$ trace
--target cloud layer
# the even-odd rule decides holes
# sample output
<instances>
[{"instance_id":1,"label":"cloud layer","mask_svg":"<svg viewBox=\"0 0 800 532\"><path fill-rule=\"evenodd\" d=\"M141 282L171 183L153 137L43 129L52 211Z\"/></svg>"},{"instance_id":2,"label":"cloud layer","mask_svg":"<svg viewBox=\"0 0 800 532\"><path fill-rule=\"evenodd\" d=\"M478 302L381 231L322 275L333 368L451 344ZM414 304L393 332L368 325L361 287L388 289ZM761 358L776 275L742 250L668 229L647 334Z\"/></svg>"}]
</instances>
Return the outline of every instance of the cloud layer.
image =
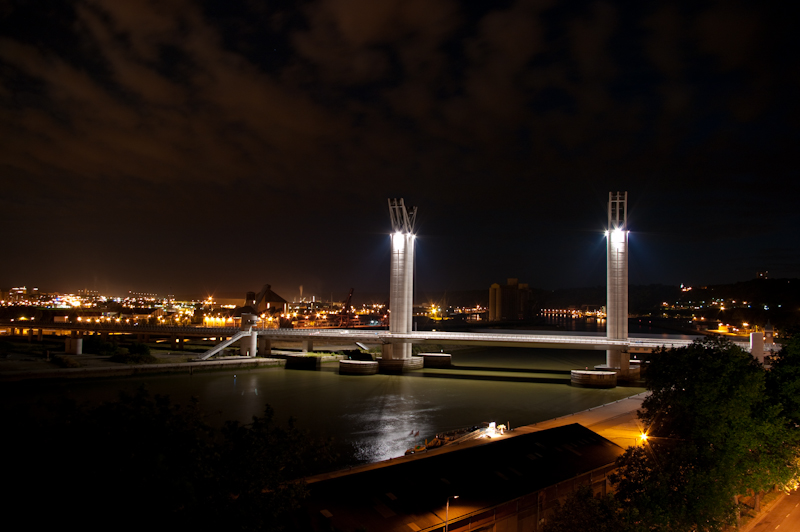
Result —
<instances>
[{"instance_id":1,"label":"cloud layer","mask_svg":"<svg viewBox=\"0 0 800 532\"><path fill-rule=\"evenodd\" d=\"M404 195L427 210L426 230L444 243L434 263L467 259L461 234L508 253L452 281L471 287L510 275L550 278L556 285L581 284L556 264L536 266L535 252L515 253L521 238L541 231L562 231L549 245L579 261L578 248L603 221L606 191L627 188L639 204L639 229L683 241L697 254L709 239L738 246L746 236L779 248L784 228L798 225L797 215L785 216L798 172L790 154L797 139L797 110L791 105L799 71L789 63L787 22L767 8L740 3L661 3L524 1L491 3L440 0L261 2L132 1L87 0L12 5L0 13L8 30L0 39L0 168L6 193L0 203L7 227L27 227L37 239L54 233L63 249L109 239L96 222L115 212L116 234L129 243L172 227L189 228L179 244L186 255L213 240L241 248L251 227L265 228L279 246L317 246L335 253L352 241L369 247L385 222L385 196ZM290 270L262 267L248 284L269 275L292 284L304 276L326 276L312 267ZM114 270L129 283L143 282L99 243L95 261L112 263L101 275L111 280ZM2 266L0 283L24 282L21 264ZM199 265L197 274L184 283L171 277L163 282L182 286L216 275ZM745 257L726 276L750 275L755 262ZM149 246L161 255L175 245L155 235ZM263 263L275 253L266 246L254 246L255 261ZM344 276L359 270L353 262L336 257ZM321 227L334 234L330 244L312 240ZM35 245L22 246L29 260L44 260ZM643 272L643 281L659 281L663 267ZM799 274L797 255L789 255L786 274ZM312 255L297 250L303 264ZM359 212L361 221L344 222ZM696 275L688 264L681 273Z\"/></svg>"}]
</instances>

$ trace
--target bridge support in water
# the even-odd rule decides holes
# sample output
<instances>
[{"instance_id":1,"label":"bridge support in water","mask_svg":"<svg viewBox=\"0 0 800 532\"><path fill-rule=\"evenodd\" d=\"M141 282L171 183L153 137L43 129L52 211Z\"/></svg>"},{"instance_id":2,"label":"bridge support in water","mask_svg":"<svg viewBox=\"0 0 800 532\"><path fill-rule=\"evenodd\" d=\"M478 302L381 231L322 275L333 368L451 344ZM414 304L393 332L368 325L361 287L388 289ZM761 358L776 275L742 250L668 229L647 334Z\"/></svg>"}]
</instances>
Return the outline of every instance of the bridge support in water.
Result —
<instances>
[{"instance_id":1,"label":"bridge support in water","mask_svg":"<svg viewBox=\"0 0 800 532\"><path fill-rule=\"evenodd\" d=\"M628 340L628 242L627 217L627 192L609 192L608 211L608 228L606 232L607 246L607 306L606 311L607 317L606 326L608 339L619 340ZM617 373L627 374L630 366L630 355L627 350L617 349L607 349L606 366L610 369L621 370Z\"/></svg>"},{"instance_id":2,"label":"bridge support in water","mask_svg":"<svg viewBox=\"0 0 800 532\"><path fill-rule=\"evenodd\" d=\"M256 315L248 313L243 313L240 325L240 331L248 334L242 337L239 343L239 348L240 356L255 357L257 354L258 343L257 342L258 338L257 333L253 331L253 327L257 324L258 318Z\"/></svg>"},{"instance_id":3,"label":"bridge support in water","mask_svg":"<svg viewBox=\"0 0 800 532\"><path fill-rule=\"evenodd\" d=\"M416 207L408 211L402 199L389 199L389 207L393 233L391 237L390 294L390 308L389 331L393 333L408 333L412 330L414 256L415 236L413 232L416 214ZM381 371L400 372L412 362L410 343L398 342L383 345L380 365Z\"/></svg>"},{"instance_id":4,"label":"bridge support in water","mask_svg":"<svg viewBox=\"0 0 800 532\"><path fill-rule=\"evenodd\" d=\"M262 336L258 336L257 343L257 350L259 356L265 357L271 355L271 343L270 339Z\"/></svg>"}]
</instances>

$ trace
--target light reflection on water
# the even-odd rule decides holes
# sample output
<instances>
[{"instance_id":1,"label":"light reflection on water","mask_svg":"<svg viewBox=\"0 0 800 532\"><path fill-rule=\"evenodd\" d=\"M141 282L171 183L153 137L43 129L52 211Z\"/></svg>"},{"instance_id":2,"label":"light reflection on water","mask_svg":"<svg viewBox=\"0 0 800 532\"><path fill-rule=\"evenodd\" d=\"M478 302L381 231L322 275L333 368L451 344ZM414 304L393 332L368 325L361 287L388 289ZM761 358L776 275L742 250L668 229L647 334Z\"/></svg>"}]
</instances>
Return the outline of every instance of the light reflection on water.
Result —
<instances>
[{"instance_id":1,"label":"light reflection on water","mask_svg":"<svg viewBox=\"0 0 800 532\"><path fill-rule=\"evenodd\" d=\"M226 419L235 419L245 423L262 413L267 402L274 408L276 420L283 423L293 415L299 426L318 434L334 437L344 466L377 461L402 455L406 449L433 437L436 433L496 421L516 426L538 422L617 400L641 392L642 388L588 389L570 387L566 375L538 374L551 382L525 381L526 371L563 371L604 362L604 351L583 351L509 348L473 348L453 352L454 370L414 372L410 375L339 376L335 365L323 367L322 371L285 370L280 368L253 370L78 381L53 384L38 383L17 387L15 400L33 400L65 394L81 401L97 402L114 399L121 390L132 392L143 384L154 394L170 395L176 402L186 402L193 396L198 397L209 422L221 425ZM516 381L494 380L500 368L513 368Z\"/></svg>"}]
</instances>

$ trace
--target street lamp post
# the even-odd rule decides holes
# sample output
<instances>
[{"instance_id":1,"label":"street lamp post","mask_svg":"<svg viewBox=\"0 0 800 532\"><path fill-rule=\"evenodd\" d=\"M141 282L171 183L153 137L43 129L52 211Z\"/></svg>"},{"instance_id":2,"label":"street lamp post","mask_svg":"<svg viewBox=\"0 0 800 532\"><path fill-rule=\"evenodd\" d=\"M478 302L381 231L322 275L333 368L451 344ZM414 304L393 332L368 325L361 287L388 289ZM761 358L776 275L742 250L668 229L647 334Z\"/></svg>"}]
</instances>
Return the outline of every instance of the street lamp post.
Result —
<instances>
[{"instance_id":1,"label":"street lamp post","mask_svg":"<svg viewBox=\"0 0 800 532\"><path fill-rule=\"evenodd\" d=\"M448 530L449 520L449 502L451 498L456 499L460 497L457 495L453 495L455 496L448 497L446 503L446 513L445 528L445 532L449 531Z\"/></svg>"}]
</instances>

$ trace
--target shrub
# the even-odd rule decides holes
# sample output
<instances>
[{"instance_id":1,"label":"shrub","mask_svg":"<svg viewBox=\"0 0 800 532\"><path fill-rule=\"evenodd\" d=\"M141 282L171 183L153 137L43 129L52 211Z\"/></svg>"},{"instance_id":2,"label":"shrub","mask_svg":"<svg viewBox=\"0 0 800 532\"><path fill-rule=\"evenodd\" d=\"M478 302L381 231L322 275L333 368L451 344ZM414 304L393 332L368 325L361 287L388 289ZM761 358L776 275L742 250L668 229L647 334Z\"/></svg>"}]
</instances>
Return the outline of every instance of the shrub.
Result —
<instances>
[{"instance_id":1,"label":"shrub","mask_svg":"<svg viewBox=\"0 0 800 532\"><path fill-rule=\"evenodd\" d=\"M83 345L83 352L87 354L95 354L103 356L115 355L115 354L119 353L119 347L114 343L103 341L101 337L97 335L84 336Z\"/></svg>"},{"instance_id":2,"label":"shrub","mask_svg":"<svg viewBox=\"0 0 800 532\"><path fill-rule=\"evenodd\" d=\"M12 351L13 346L11 342L5 341L0 341L0 356L5 357Z\"/></svg>"},{"instance_id":3,"label":"shrub","mask_svg":"<svg viewBox=\"0 0 800 532\"><path fill-rule=\"evenodd\" d=\"M143 343L135 343L128 347L128 352L132 355L144 355L148 356L151 355L150 347Z\"/></svg>"},{"instance_id":4,"label":"shrub","mask_svg":"<svg viewBox=\"0 0 800 532\"><path fill-rule=\"evenodd\" d=\"M111 356L110 360L114 362L130 364L158 363L158 359L150 354L148 346L143 346L147 349L147 353L140 353L121 350Z\"/></svg>"},{"instance_id":5,"label":"shrub","mask_svg":"<svg viewBox=\"0 0 800 532\"><path fill-rule=\"evenodd\" d=\"M53 363L54 363L61 367L66 368L77 368L82 366L80 362L74 358L64 355L54 355L52 358Z\"/></svg>"}]
</instances>

